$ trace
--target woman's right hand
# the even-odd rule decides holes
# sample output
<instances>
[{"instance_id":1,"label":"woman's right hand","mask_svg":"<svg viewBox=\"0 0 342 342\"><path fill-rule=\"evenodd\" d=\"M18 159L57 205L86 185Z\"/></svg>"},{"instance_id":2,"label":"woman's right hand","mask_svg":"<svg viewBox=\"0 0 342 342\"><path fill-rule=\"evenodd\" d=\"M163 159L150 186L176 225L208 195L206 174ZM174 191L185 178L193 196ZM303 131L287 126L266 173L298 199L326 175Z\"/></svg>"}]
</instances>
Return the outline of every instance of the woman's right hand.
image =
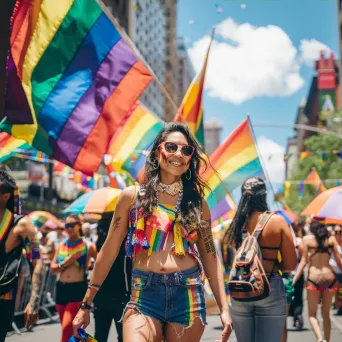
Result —
<instances>
[{"instance_id":1,"label":"woman's right hand","mask_svg":"<svg viewBox=\"0 0 342 342\"><path fill-rule=\"evenodd\" d=\"M79 328L86 329L90 323L90 311L86 309L80 309L77 314L73 321L73 335L78 338L81 338L78 333L78 330Z\"/></svg>"}]
</instances>

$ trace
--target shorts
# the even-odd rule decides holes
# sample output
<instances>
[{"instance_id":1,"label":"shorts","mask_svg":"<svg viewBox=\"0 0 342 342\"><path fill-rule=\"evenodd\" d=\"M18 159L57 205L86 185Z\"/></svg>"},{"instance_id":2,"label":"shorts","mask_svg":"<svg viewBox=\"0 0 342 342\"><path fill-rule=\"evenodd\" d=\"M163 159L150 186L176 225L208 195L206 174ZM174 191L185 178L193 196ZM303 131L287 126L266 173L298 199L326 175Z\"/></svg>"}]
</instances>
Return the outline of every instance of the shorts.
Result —
<instances>
[{"instance_id":1,"label":"shorts","mask_svg":"<svg viewBox=\"0 0 342 342\"><path fill-rule=\"evenodd\" d=\"M59 305L65 306L69 303L78 302L82 302L83 299L87 290L87 282L83 281L81 282L67 283L58 281L56 287L56 304Z\"/></svg>"},{"instance_id":2,"label":"shorts","mask_svg":"<svg viewBox=\"0 0 342 342\"><path fill-rule=\"evenodd\" d=\"M133 269L132 276L132 292L130 300L125 309L124 314L129 307L135 309L142 314L157 319L163 327L167 323L176 323L186 327L191 326L196 318L199 317L203 325L206 325L206 308L204 296L203 282L201 279L201 270L198 266L182 271L173 273L163 274L148 272L136 269Z\"/></svg>"}]
</instances>

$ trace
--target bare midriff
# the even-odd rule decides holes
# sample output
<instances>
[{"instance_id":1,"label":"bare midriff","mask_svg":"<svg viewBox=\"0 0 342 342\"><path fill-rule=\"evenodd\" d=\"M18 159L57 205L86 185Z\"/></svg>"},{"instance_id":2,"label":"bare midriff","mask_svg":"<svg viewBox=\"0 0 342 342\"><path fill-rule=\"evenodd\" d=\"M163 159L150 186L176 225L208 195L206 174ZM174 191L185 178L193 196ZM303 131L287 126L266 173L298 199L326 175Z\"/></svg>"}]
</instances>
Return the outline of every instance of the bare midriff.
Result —
<instances>
[{"instance_id":1,"label":"bare midriff","mask_svg":"<svg viewBox=\"0 0 342 342\"><path fill-rule=\"evenodd\" d=\"M167 241L165 250L154 252L149 256L147 252L143 251L137 254L134 263L134 268L145 271L149 272L158 273L170 273L177 272L191 268L196 266L197 262L194 257L187 253L183 256L178 256L174 254L171 250L172 245L173 241L173 233L170 233Z\"/></svg>"},{"instance_id":2,"label":"bare midriff","mask_svg":"<svg viewBox=\"0 0 342 342\"><path fill-rule=\"evenodd\" d=\"M60 275L59 281L62 282L69 283L80 282L84 281L84 270L79 268L77 265L71 265L71 266L62 271L62 272Z\"/></svg>"}]
</instances>

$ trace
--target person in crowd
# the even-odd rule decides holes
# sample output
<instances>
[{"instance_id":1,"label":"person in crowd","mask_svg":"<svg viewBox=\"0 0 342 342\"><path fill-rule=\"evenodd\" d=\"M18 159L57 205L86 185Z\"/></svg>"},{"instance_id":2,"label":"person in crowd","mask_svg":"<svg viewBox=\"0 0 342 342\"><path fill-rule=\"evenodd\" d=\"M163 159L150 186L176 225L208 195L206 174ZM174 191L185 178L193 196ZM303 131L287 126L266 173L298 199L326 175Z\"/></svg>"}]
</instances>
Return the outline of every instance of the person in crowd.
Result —
<instances>
[{"instance_id":1,"label":"person in crowd","mask_svg":"<svg viewBox=\"0 0 342 342\"><path fill-rule=\"evenodd\" d=\"M122 323L119 323L121 317L125 306L130 296L130 283L127 279L131 279L132 268L132 264L131 260L125 256L125 245L122 244L117 257L106 279L97 294L94 300L95 335L95 339L99 342L107 342L110 329L113 319L114 321L117 333L117 342L123 342L123 330ZM98 251L100 251L104 243L108 233L112 217L112 213L104 213L98 224L98 237L96 245Z\"/></svg>"},{"instance_id":2,"label":"person in crowd","mask_svg":"<svg viewBox=\"0 0 342 342\"><path fill-rule=\"evenodd\" d=\"M61 224L62 225L58 225L54 231L50 232L48 237L53 241L55 246L55 250L57 250L59 246L60 243L66 238L66 234L65 234L63 225Z\"/></svg>"},{"instance_id":3,"label":"person in crowd","mask_svg":"<svg viewBox=\"0 0 342 342\"><path fill-rule=\"evenodd\" d=\"M296 283L302 274L306 265L308 264L307 287L306 285L307 293L309 320L314 333L318 341L330 341L331 327L330 314L330 310L333 298L338 289L336 276L328 261L333 253L338 267L342 270L342 261L338 252L338 244L335 237L329 235L326 225L317 219L313 219L310 228L312 235L306 236L303 240L303 251L301 261L298 267L298 270L292 282ZM320 302L322 306L321 310L323 319L324 339L317 317L317 310Z\"/></svg>"},{"instance_id":4,"label":"person in crowd","mask_svg":"<svg viewBox=\"0 0 342 342\"><path fill-rule=\"evenodd\" d=\"M200 341L206 322L206 312L203 286L204 272L208 279L220 311L220 316L224 329L222 333L221 341L227 341L232 331L231 321L224 286L222 266L216 255L211 229L210 211L204 197L205 184L200 176L200 169L205 161L202 156L202 151L186 125L179 123L167 123L154 142L145 167L144 182L141 186L125 188L119 197L107 238L98 256L90 283L81 308L74 320L74 334L78 337L77 328L88 326L90 318L89 309L98 289L100 288L118 255L122 242L127 237L126 255L134 258L134 268L132 272L132 293L123 315L123 341L161 341L164 335L165 341Z\"/></svg>"},{"instance_id":5,"label":"person in crowd","mask_svg":"<svg viewBox=\"0 0 342 342\"><path fill-rule=\"evenodd\" d=\"M51 270L53 274L59 274L59 279L56 285L56 308L58 312L62 326L62 333L61 342L68 342L72 335L72 321L77 313L87 288L87 277L86 273L88 269L89 262L91 257L96 257L96 246L88 243L82 235L81 222L78 216L70 213L66 218L65 223L65 229L68 237L60 243L51 264Z\"/></svg>"},{"instance_id":6,"label":"person in crowd","mask_svg":"<svg viewBox=\"0 0 342 342\"><path fill-rule=\"evenodd\" d=\"M335 272L338 283L338 291L336 292L335 301L335 307L337 311L337 315L342 315L342 271L338 266L335 258L333 254L330 260L330 264L334 271ZM342 228L339 224L334 227L334 235L337 241L338 245L338 252L340 257L342 258Z\"/></svg>"},{"instance_id":7,"label":"person in crowd","mask_svg":"<svg viewBox=\"0 0 342 342\"><path fill-rule=\"evenodd\" d=\"M15 181L5 169L0 169L0 315L1 319L0 330L0 342L5 341L7 333L11 325L14 313L15 301L18 284L17 271L19 269L24 247L28 252L28 259L32 264L33 269L31 298L25 310L25 327L30 329L36 321L38 317L39 305L39 295L42 284L42 263L40 258L39 245L37 238L35 229L30 219L27 217L20 216L20 202L18 188Z\"/></svg>"},{"instance_id":8,"label":"person in crowd","mask_svg":"<svg viewBox=\"0 0 342 342\"><path fill-rule=\"evenodd\" d=\"M93 233L93 231L90 223L88 222L84 222L82 225L82 229L84 237L85 237L88 242L95 243L95 237Z\"/></svg>"},{"instance_id":9,"label":"person in crowd","mask_svg":"<svg viewBox=\"0 0 342 342\"><path fill-rule=\"evenodd\" d=\"M290 306L289 312L292 317L293 315L293 325L297 330L301 330L304 324L304 320L302 315L303 311L303 293L305 282L304 272L299 278L297 282L294 284L294 288L293 299ZM303 229L303 225L300 220L299 223L295 225L296 242L295 247L296 245L296 251L298 266L302 256L303 247L302 246L302 241L305 234ZM292 271L292 278L296 274L297 270Z\"/></svg>"},{"instance_id":10,"label":"person in crowd","mask_svg":"<svg viewBox=\"0 0 342 342\"><path fill-rule=\"evenodd\" d=\"M55 245L53 240L49 238L49 232L50 234L53 230L53 226L49 225L49 221L47 221L43 226L39 228L40 236L41 234L40 243L40 251L41 257L43 264L49 266L55 254Z\"/></svg>"},{"instance_id":11,"label":"person in crowd","mask_svg":"<svg viewBox=\"0 0 342 342\"><path fill-rule=\"evenodd\" d=\"M284 218L279 215L273 214L266 223L258 239L262 254L262 264L270 284L271 292L266 298L259 300L246 302L242 302L232 298L231 301L231 311L234 329L238 341L249 342L280 342L282 338L287 312L285 289L280 271L291 271L296 267L297 263L295 249L291 230ZM263 219L264 215L269 214L266 198L267 193L265 184L263 180L257 177L253 177L244 182L241 189L242 195L235 216L225 237L227 244L233 246L238 250L243 241L243 237L248 234L252 234L257 226ZM281 262L279 262L278 253L280 252L281 258Z\"/></svg>"}]
</instances>

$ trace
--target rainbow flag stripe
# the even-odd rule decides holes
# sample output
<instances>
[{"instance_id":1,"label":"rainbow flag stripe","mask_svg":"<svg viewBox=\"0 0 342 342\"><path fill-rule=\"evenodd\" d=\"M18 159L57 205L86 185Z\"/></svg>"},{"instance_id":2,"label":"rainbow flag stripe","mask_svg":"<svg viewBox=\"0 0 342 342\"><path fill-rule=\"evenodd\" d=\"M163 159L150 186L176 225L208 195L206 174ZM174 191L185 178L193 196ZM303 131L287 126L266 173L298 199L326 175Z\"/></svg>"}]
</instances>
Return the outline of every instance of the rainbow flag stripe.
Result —
<instances>
[{"instance_id":1,"label":"rainbow flag stripe","mask_svg":"<svg viewBox=\"0 0 342 342\"><path fill-rule=\"evenodd\" d=\"M29 150L31 147L26 141L12 137L12 136L5 132L1 132L0 135L0 163L2 163L11 158L19 154L20 154L26 150Z\"/></svg>"},{"instance_id":2,"label":"rainbow flag stripe","mask_svg":"<svg viewBox=\"0 0 342 342\"><path fill-rule=\"evenodd\" d=\"M244 181L250 177L260 177L265 179L263 168L257 152L252 133L247 119L242 122L224 142L216 149L210 157L210 162L221 177L218 177L212 168L208 168L203 174L203 178L207 181L212 191L205 196L212 214L212 220L216 220L223 215L233 209L233 205L229 203L230 198L227 198L228 193L241 186Z\"/></svg>"},{"instance_id":3,"label":"rainbow flag stripe","mask_svg":"<svg viewBox=\"0 0 342 342\"><path fill-rule=\"evenodd\" d=\"M142 174L146 161L146 157L155 139L163 127L163 123L152 113L150 111L140 104L136 104L134 107L120 133L112 139L107 152L112 158L112 169L117 172L126 171L130 173L133 178L137 179Z\"/></svg>"},{"instance_id":4,"label":"rainbow flag stripe","mask_svg":"<svg viewBox=\"0 0 342 342\"><path fill-rule=\"evenodd\" d=\"M151 81L152 77L146 67L138 60L129 44L124 40L119 30L108 16L101 1L86 0L31 1L23 0L17 2L16 10L13 16L11 38L11 48L7 70L6 117L0 128L17 138L26 140L31 146L76 169L90 175L97 170L110 140L128 111Z\"/></svg>"},{"instance_id":5,"label":"rainbow flag stripe","mask_svg":"<svg viewBox=\"0 0 342 342\"><path fill-rule=\"evenodd\" d=\"M10 210L6 209L2 220L0 224L0 244L6 235L6 234L9 230L11 226L13 219L13 214Z\"/></svg>"}]
</instances>

